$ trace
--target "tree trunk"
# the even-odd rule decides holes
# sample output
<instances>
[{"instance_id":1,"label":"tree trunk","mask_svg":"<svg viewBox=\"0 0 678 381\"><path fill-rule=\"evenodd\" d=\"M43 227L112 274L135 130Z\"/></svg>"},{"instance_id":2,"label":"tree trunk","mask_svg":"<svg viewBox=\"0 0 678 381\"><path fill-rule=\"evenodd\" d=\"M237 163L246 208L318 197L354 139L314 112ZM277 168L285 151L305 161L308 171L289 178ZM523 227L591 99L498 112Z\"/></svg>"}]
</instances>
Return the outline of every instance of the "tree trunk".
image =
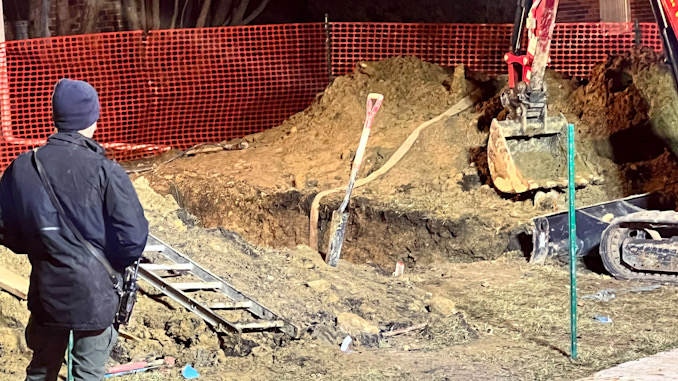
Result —
<instances>
[{"instance_id":1,"label":"tree trunk","mask_svg":"<svg viewBox=\"0 0 678 381\"><path fill-rule=\"evenodd\" d=\"M155 30L159 30L161 26L160 13L160 5L159 0L153 0L152 3L152 20L153 18L152 29Z\"/></svg>"},{"instance_id":2,"label":"tree trunk","mask_svg":"<svg viewBox=\"0 0 678 381\"><path fill-rule=\"evenodd\" d=\"M249 0L241 0L239 3L238 8L234 11L231 23L231 25L242 25L242 22L249 3Z\"/></svg>"},{"instance_id":3,"label":"tree trunk","mask_svg":"<svg viewBox=\"0 0 678 381\"><path fill-rule=\"evenodd\" d=\"M141 28L144 32L148 30L147 26L146 5L146 0L139 0L140 2L140 11L139 16L141 23Z\"/></svg>"},{"instance_id":4,"label":"tree trunk","mask_svg":"<svg viewBox=\"0 0 678 381\"><path fill-rule=\"evenodd\" d=\"M209 25L214 27L218 26L222 26L227 20L231 13L232 0L222 0L217 2L215 10L212 15L211 21L210 21Z\"/></svg>"},{"instance_id":5,"label":"tree trunk","mask_svg":"<svg viewBox=\"0 0 678 381\"><path fill-rule=\"evenodd\" d=\"M179 13L179 0L175 0L174 5L174 9L170 25L170 29L174 29L176 25L176 23Z\"/></svg>"},{"instance_id":6,"label":"tree trunk","mask_svg":"<svg viewBox=\"0 0 678 381\"><path fill-rule=\"evenodd\" d=\"M139 17L139 9L137 0L122 0L123 12L126 22L128 30L138 30L142 29Z\"/></svg>"},{"instance_id":7,"label":"tree trunk","mask_svg":"<svg viewBox=\"0 0 678 381\"><path fill-rule=\"evenodd\" d=\"M68 0L57 0L56 5L56 34L59 36L64 36L72 34L70 15L70 9Z\"/></svg>"},{"instance_id":8,"label":"tree trunk","mask_svg":"<svg viewBox=\"0 0 678 381\"><path fill-rule=\"evenodd\" d=\"M79 34L88 34L96 32L96 22L101 11L103 7L102 0L86 0L85 7L81 19L81 23L80 27Z\"/></svg>"},{"instance_id":9,"label":"tree trunk","mask_svg":"<svg viewBox=\"0 0 678 381\"><path fill-rule=\"evenodd\" d=\"M180 28L186 28L194 26L189 22L189 21L193 12L193 5L195 0L186 0L186 2L182 11L181 19L180 24Z\"/></svg>"},{"instance_id":10,"label":"tree trunk","mask_svg":"<svg viewBox=\"0 0 678 381\"><path fill-rule=\"evenodd\" d=\"M262 0L262 1L258 7L246 18L242 21L242 25L246 25L253 21L256 17L260 15L267 5L269 1L270 0Z\"/></svg>"},{"instance_id":11,"label":"tree trunk","mask_svg":"<svg viewBox=\"0 0 678 381\"><path fill-rule=\"evenodd\" d=\"M50 37L48 19L49 21L49 14L50 0L29 0L29 38L37 38Z\"/></svg>"},{"instance_id":12,"label":"tree trunk","mask_svg":"<svg viewBox=\"0 0 678 381\"><path fill-rule=\"evenodd\" d=\"M40 17L40 0L29 0L29 23L28 30L29 38L40 38L38 31L38 25Z\"/></svg>"},{"instance_id":13,"label":"tree trunk","mask_svg":"<svg viewBox=\"0 0 678 381\"><path fill-rule=\"evenodd\" d=\"M41 37L50 37L49 22L49 13L51 6L51 0L43 0L41 4L42 6L41 13L40 17L41 17L40 25Z\"/></svg>"},{"instance_id":14,"label":"tree trunk","mask_svg":"<svg viewBox=\"0 0 678 381\"><path fill-rule=\"evenodd\" d=\"M146 24L147 30L152 30L154 25L153 14L153 0L145 0L145 6Z\"/></svg>"},{"instance_id":15,"label":"tree trunk","mask_svg":"<svg viewBox=\"0 0 678 381\"><path fill-rule=\"evenodd\" d=\"M196 23L196 28L202 28L206 25L205 24L211 5L211 0L204 0L204 2Z\"/></svg>"}]
</instances>

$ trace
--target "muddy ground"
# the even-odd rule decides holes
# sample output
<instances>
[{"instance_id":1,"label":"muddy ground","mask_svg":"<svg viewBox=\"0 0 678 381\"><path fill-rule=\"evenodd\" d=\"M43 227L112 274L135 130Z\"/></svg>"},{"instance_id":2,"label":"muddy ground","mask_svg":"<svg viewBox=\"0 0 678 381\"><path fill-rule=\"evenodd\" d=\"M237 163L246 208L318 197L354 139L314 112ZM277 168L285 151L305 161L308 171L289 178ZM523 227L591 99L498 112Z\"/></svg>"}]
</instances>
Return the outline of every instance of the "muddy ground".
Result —
<instances>
[{"instance_id":1,"label":"muddy ground","mask_svg":"<svg viewBox=\"0 0 678 381\"><path fill-rule=\"evenodd\" d=\"M514 197L497 193L488 177L484 148L491 119L503 113L496 94L504 83L456 68L452 71L408 57L358 65L353 74L336 79L311 107L270 131L242 138L248 149L188 155L133 177L151 224L153 233L303 329L301 339L291 341L280 334L248 334L239 347L145 285L129 331L142 341L120 341L110 364L172 354L180 365L191 363L209 380L325 379L329 380L444 379L575 379L612 365L678 345L673 313L667 306L678 299L677 289L667 286L641 293L627 291L639 286L580 269L580 295L592 295L603 289L617 288L617 298L607 301L580 299L580 361L569 361L568 274L560 263L532 267L526 261L520 234L531 217L561 209L566 201L562 192L543 194ZM677 104L675 95L665 96L670 77L650 52L639 50L609 60L595 69L590 80L566 79L552 72L547 75L552 113L561 112L577 126L577 151L605 182L577 190L578 204L584 205L647 191L676 192L677 176L670 105ZM360 178L378 169L418 125L447 110L474 87L482 87L485 98L476 107L429 126L402 160L384 176L355 191L350 208L350 222L339 268L326 267L321 255L308 247L308 217L311 201L317 192L345 184L362 126L365 98L370 91L385 94L385 102L375 120ZM27 319L25 303L0 292L0 379L19 379L30 355L20 335ZM324 252L329 217L339 202L339 194L322 200L320 249ZM26 259L2 251L0 263L25 276L30 270ZM383 338L379 333L423 323L427 328L392 338ZM356 340L353 354L339 351L339 344L348 333ZM391 276L395 261L403 260L408 266L403 277ZM168 376L148 375L130 379L177 379L176 371ZM596 315L611 317L610 325L593 320Z\"/></svg>"},{"instance_id":2,"label":"muddy ground","mask_svg":"<svg viewBox=\"0 0 678 381\"><path fill-rule=\"evenodd\" d=\"M569 361L568 272L561 265L531 266L517 253L509 253L496 260L468 263L443 262L408 270L403 277L396 278L375 266L342 262L337 269L328 268L317 254L305 246L281 250L254 248L228 231L194 226L170 196L161 196L151 190L144 178L135 182L153 229L153 233L303 329L301 339L291 341L279 334L246 334L239 354L226 337L219 337L201 321L142 283L143 292L128 331L143 340L139 342L122 340L114 350L110 365L149 357L176 356L178 365L193 364L205 380L293 380L308 379L331 380L471 380L560 380L575 379L620 362L630 360L678 345L678 330L672 310L666 306L678 301L678 289L667 286L641 293L628 292L641 284L617 281L582 269L579 274L580 361ZM0 379L19 380L30 355L21 336L28 317L24 303L5 293L0 293L0 348L3 361L0 370ZM29 267L24 258L5 251L0 254L1 264L27 276ZM392 338L380 338L377 333L424 323L427 328ZM126 378L132 380L181 379L175 371ZM348 333L357 340L353 353L340 352L339 344ZM617 289L616 297L608 302L586 298L606 289ZM603 324L593 319L597 315L611 317L612 324ZM353 323L347 323L346 316L353 316Z\"/></svg>"}]
</instances>

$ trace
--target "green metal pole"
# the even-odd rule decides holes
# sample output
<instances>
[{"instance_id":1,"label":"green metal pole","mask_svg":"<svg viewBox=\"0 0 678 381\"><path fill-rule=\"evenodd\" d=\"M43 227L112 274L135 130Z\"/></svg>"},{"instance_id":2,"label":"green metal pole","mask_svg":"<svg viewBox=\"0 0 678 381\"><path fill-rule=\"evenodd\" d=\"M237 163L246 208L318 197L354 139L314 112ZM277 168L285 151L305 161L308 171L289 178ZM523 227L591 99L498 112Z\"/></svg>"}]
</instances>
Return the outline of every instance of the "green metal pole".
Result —
<instances>
[{"instance_id":1,"label":"green metal pole","mask_svg":"<svg viewBox=\"0 0 678 381\"><path fill-rule=\"evenodd\" d=\"M72 352L74 344L74 338L72 329L69 333L68 353L67 354L67 380L69 381L73 381L74 379L73 373L72 370Z\"/></svg>"},{"instance_id":2,"label":"green metal pole","mask_svg":"<svg viewBox=\"0 0 678 381\"><path fill-rule=\"evenodd\" d=\"M568 215L569 219L569 243L570 265L570 313L571 345L571 359L577 359L577 304L576 281L576 229L575 206L575 187L574 176L575 178L574 163L575 150L574 143L574 125L569 123L567 136L568 140L568 171L569 211Z\"/></svg>"}]
</instances>

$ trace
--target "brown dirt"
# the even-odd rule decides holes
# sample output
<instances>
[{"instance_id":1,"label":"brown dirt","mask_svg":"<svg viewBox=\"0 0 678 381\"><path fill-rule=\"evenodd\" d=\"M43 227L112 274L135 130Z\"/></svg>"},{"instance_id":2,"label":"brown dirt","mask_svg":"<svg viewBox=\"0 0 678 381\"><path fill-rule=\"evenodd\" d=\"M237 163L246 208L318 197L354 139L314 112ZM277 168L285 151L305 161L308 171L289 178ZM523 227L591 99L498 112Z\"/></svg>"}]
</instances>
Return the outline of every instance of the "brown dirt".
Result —
<instances>
[{"instance_id":1,"label":"brown dirt","mask_svg":"<svg viewBox=\"0 0 678 381\"><path fill-rule=\"evenodd\" d=\"M308 215L311 200L318 191L344 184L348 179L351 159L358 142L364 114L364 103L367 92L381 92L386 100L375 120L360 178L380 167L419 124L443 112L462 98L471 85L464 77L463 66L451 71L408 57L358 65L353 75L337 78L318 101L277 128L245 138L251 145L247 150L212 154L183 159L161 167L149 177L155 189L165 192L176 189L185 207L197 216L204 227L227 226L257 244L279 247L293 247L298 244L308 244ZM343 255L348 261L371 261L389 269L396 260L406 260L409 265L430 263L440 258L457 261L468 261L498 257L506 249L508 238L519 219L501 212L515 204L498 196L485 184L486 180L473 161L481 155L487 136L478 129L477 114L465 113L435 124L426 129L405 157L385 176L355 191L350 211L352 216ZM320 212L321 248L325 246L329 216L338 205L340 194L323 201ZM531 213L532 207L526 204L524 208L513 209L520 213ZM479 198L489 202L477 203Z\"/></svg>"},{"instance_id":2,"label":"brown dirt","mask_svg":"<svg viewBox=\"0 0 678 381\"><path fill-rule=\"evenodd\" d=\"M359 64L351 75L337 78L309 109L295 115L278 128L243 138L251 145L247 150L196 155L157 168L149 177L154 188L163 193L171 193L207 227L225 226L259 245L292 248L299 244L308 244L308 218L311 200L318 191L345 184L362 125L365 98L368 92L382 92L386 100L375 120L360 177L364 177L381 166L418 125L449 108L475 85L485 88L489 100L457 116L444 119L428 127L401 161L384 176L354 192L343 258L355 262L372 262L389 269L400 259L409 265L433 263L441 259L462 262L496 258L508 249L517 247L516 235L531 217L548 212L526 199L509 199L493 190L488 175L485 148L489 121L502 112L496 93L502 82L467 78L462 66L449 70L408 57ZM579 205L584 205L630 195L647 184L636 181L632 184L623 178L626 164L603 152L619 142L592 127L602 113L597 108L598 91L618 67L639 67L643 65L622 65L614 59L596 69L597 77L581 88L578 81L549 72L546 79L552 113L563 112L578 128L578 152L607 183L601 187L588 187L578 192ZM331 213L339 204L341 195L336 194L323 200L320 209L320 249L324 253ZM619 97L605 101L609 109L628 108L629 101L620 102ZM555 208L565 204L562 195ZM583 98L589 103L576 103Z\"/></svg>"},{"instance_id":3,"label":"brown dirt","mask_svg":"<svg viewBox=\"0 0 678 381\"><path fill-rule=\"evenodd\" d=\"M563 267L529 267L519 254L506 252L519 247L517 236L531 217L563 207L563 194L552 204L536 207L528 197L508 198L495 192L488 177L485 147L489 120L503 112L490 93L503 84L466 79L462 66L450 71L409 57L359 65L353 74L336 79L311 107L272 130L242 138L250 144L247 150L202 154L155 166L153 171L135 181L155 234L304 329L302 339L291 342L276 334L250 334L240 348L147 287L128 330L143 339L141 343L123 342L114 350L113 363L153 356L172 355L199 368L205 379L498 379L572 379L623 361L678 345L673 317L665 305L678 299L676 289L669 287L647 294L626 294L609 303L581 300L581 361L568 361L567 272ZM563 112L577 127L577 151L606 182L576 191L579 206L655 189L678 194L678 168L671 148L676 115L665 105L678 105L678 97L667 88L667 72L656 65L656 58L642 51L610 59L596 69L590 81L581 82L548 72L547 79L552 113ZM474 84L487 88L487 100L476 108L429 126L404 158L385 176L354 192L342 260L338 268L328 268L317 253L308 248L308 211L316 192L345 184L360 134L367 92L382 92L386 100L375 121L360 178L379 168L416 126L454 105ZM0 292L0 372L10 378L20 377L29 357L20 335L27 318L25 304ZM357 335L356 354L343 354L336 349L345 334L335 322L340 313L356 314L381 331L426 322L428 327L424 332L384 340L368 334ZM627 288L633 285L581 271L580 293L594 293L603 288ZM329 217L340 201L339 195L325 199L320 208L321 248L325 245ZM29 266L24 258L0 252L0 263L27 275ZM450 298L459 312L447 316L436 311L435 298ZM408 263L405 278L390 277L396 259ZM616 323L608 326L592 321L595 314L610 315Z\"/></svg>"},{"instance_id":4,"label":"brown dirt","mask_svg":"<svg viewBox=\"0 0 678 381\"><path fill-rule=\"evenodd\" d=\"M530 266L520 257L508 255L497 260L463 264L441 263L406 271L405 277L395 278L373 265L341 262L339 268L328 268L308 246L279 250L257 248L226 230L196 227L184 210L178 208L171 196L161 196L152 191L142 177L135 184L155 234L271 309L303 328L301 340L289 341L279 334L246 334L241 348L234 348L228 338L217 336L202 322L142 283L143 292L128 331L142 338L141 342L121 341L114 351L111 364L158 356L176 356L179 365L192 363L206 380L262 380L273 379L370 380L471 379L562 380L576 378L615 364L677 345L675 338L678 333L671 310L664 306L678 300L678 291L671 286L649 293L625 293L608 303L583 299L580 303L580 361L573 363L563 354L568 348L567 268ZM0 335L0 346L4 351L0 378L19 379L30 355L19 339L28 317L24 303L0 292L0 331L9 331L11 335ZM387 339L368 334L356 335L355 353L345 355L337 347L346 334L335 322L340 313L354 313L382 331L423 323L429 324L423 331ZM579 274L579 295L592 294L607 288L628 288L637 286L584 271ZM0 253L1 263L25 275L31 266L23 258L4 251ZM457 312L440 313L434 301L445 297L455 305ZM150 374L131 378L137 380L180 379L175 371L167 375ZM611 316L615 323L607 327L591 319L596 314Z\"/></svg>"}]
</instances>

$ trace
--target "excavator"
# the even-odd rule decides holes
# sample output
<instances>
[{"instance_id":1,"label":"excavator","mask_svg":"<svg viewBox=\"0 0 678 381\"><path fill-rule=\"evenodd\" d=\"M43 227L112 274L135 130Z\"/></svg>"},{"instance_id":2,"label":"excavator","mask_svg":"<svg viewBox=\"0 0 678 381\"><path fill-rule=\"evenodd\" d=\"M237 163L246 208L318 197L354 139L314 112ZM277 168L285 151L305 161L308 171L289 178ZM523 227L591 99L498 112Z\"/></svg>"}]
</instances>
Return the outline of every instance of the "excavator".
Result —
<instances>
[{"instance_id":1,"label":"excavator","mask_svg":"<svg viewBox=\"0 0 678 381\"><path fill-rule=\"evenodd\" d=\"M558 0L518 0L518 7L511 40L510 50L504 57L509 69L509 89L501 95L501 104L509 110L509 117L504 121L492 120L487 148L489 169L495 187L503 193L520 193L540 189L547 189L567 186L567 150L565 136L567 121L564 115L548 116L547 95L544 78L547 65L558 5ZM574 178L578 186L584 186L595 179L594 174L579 171ZM576 157L576 168L587 168L581 158ZM525 33L528 38L526 51L523 51Z\"/></svg>"},{"instance_id":2,"label":"excavator","mask_svg":"<svg viewBox=\"0 0 678 381\"><path fill-rule=\"evenodd\" d=\"M544 79L559 0L518 0L516 16L509 51L504 57L509 69L509 87L501 96L502 105L510 111L505 121L493 120L490 129L487 150L489 171L495 187L501 192L509 195L568 186L567 173L566 118L562 115L548 116L547 90ZM579 234L576 238L579 257L598 253L605 268L614 277L620 279L678 283L678 215L675 211L675 203L655 194L635 196L577 209L576 215ZM566 212L533 218L533 249L531 261L538 263L565 250L569 239ZM675 35L678 28L678 0L650 0L663 43L665 58L678 90L678 40ZM583 187L599 180L582 159L575 156L575 187Z\"/></svg>"}]
</instances>

